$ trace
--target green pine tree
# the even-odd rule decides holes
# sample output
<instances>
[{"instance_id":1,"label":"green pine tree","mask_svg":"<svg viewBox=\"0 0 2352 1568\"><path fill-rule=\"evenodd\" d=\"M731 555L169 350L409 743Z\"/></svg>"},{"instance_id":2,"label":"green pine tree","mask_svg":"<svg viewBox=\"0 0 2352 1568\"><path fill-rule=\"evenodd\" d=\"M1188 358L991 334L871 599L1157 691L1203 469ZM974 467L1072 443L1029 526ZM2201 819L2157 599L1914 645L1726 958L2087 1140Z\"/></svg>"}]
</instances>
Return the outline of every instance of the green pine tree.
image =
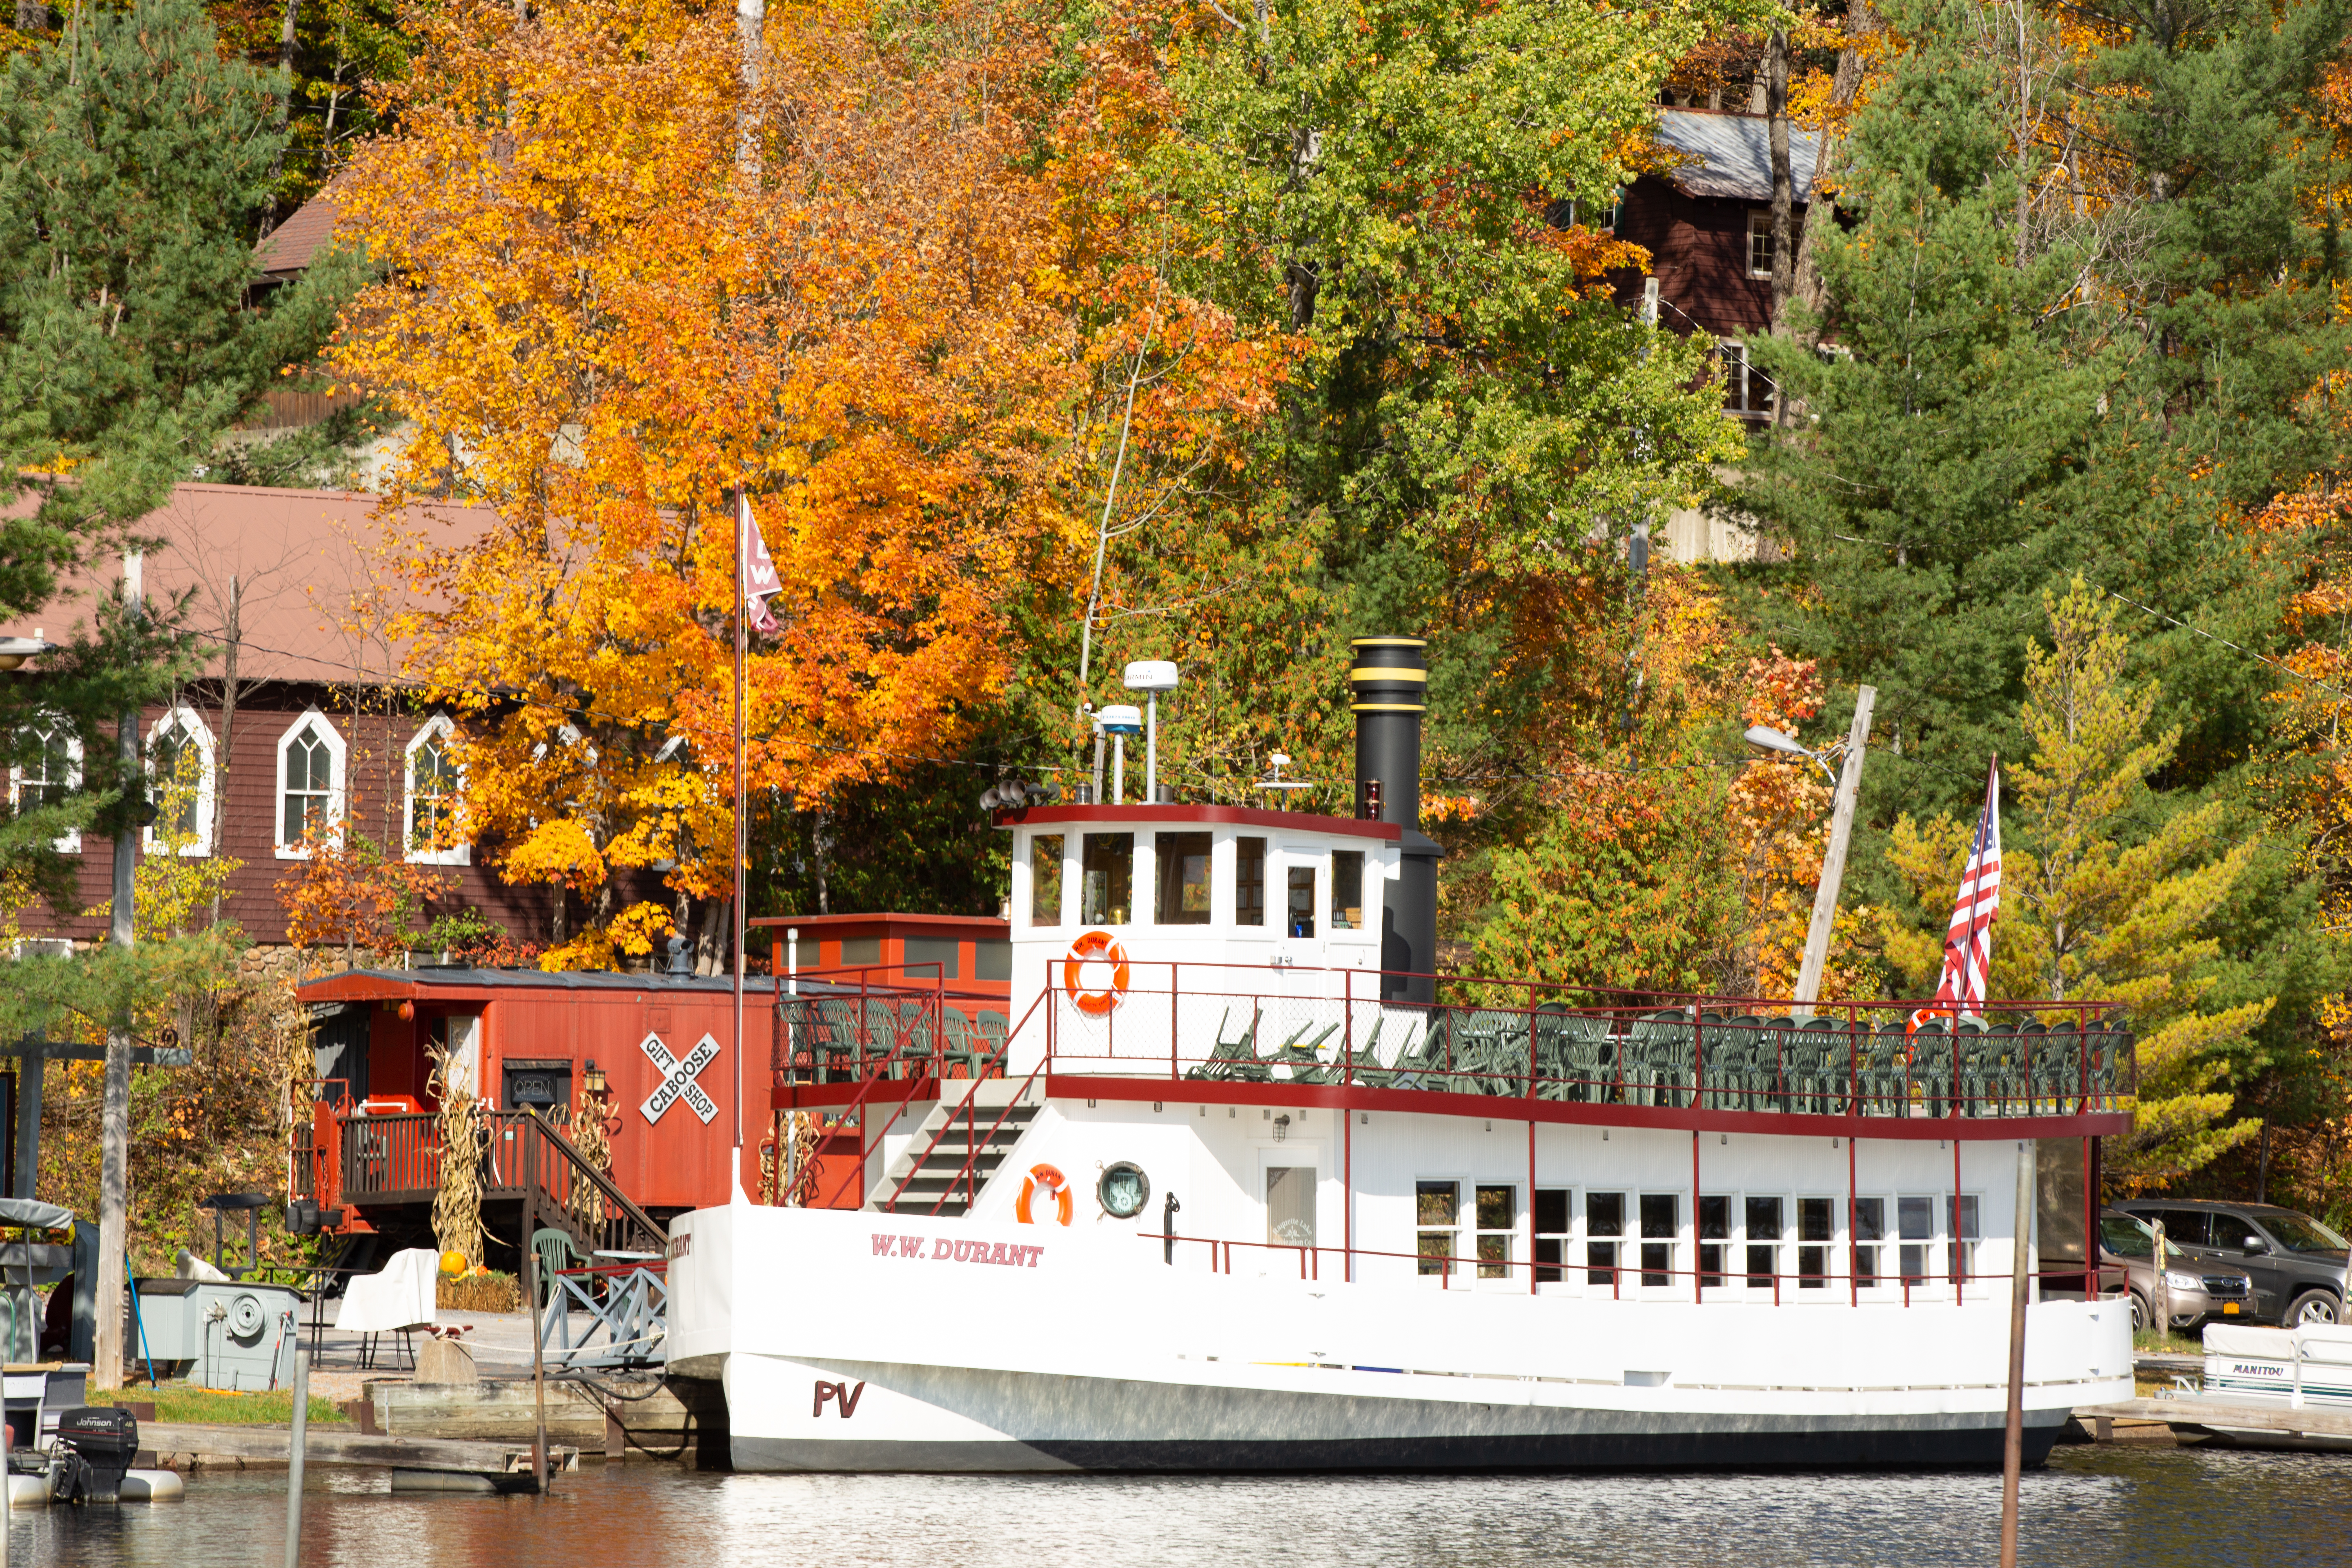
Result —
<instances>
[{"instance_id":1,"label":"green pine tree","mask_svg":"<svg viewBox=\"0 0 2352 1568\"><path fill-rule=\"evenodd\" d=\"M2161 1185L2203 1165L2259 1131L2258 1120L2234 1119L2229 1047L2248 1037L2273 1010L2275 997L2226 1001L2216 918L2248 876L2258 847L2228 801L2150 786L2174 757L2179 729L2150 734L2159 689L2126 678L2127 642L2116 628L2121 605L2074 579L2063 596L2046 596L2051 645L2028 647L2021 722L2032 751L2006 779L2001 910L1994 930L1993 999L2122 1002L2137 1039L2135 1131L2109 1142L2105 1169L2126 1186ZM1973 820L1942 816L1921 827L1907 814L1895 823L1889 858L1927 908L1949 898L1968 857ZM1888 956L1926 995L1941 964L1942 925L1896 923L1885 932Z\"/></svg>"},{"instance_id":2,"label":"green pine tree","mask_svg":"<svg viewBox=\"0 0 2352 1568\"><path fill-rule=\"evenodd\" d=\"M350 271L324 266L264 310L250 300L252 225L278 142L272 74L222 58L214 27L193 0L140 0L127 10L85 7L58 37L9 58L0 79L0 623L67 639L25 676L0 682L0 745L11 764L51 781L47 790L22 793L0 833L0 886L16 907L41 895L62 906L72 895L72 866L55 846L69 828L107 835L143 809L144 780L119 765L114 732L121 715L160 700L190 670L194 651L167 603L130 617L108 594L84 604L65 593L72 577L112 584L117 554L142 548L140 526L287 366L309 361L326 338ZM63 967L117 998L185 981L172 967L213 961L159 943L138 955ZM114 1006L94 992L70 1004L89 1016L110 1017ZM1 1009L22 1010L43 987L15 987Z\"/></svg>"}]
</instances>

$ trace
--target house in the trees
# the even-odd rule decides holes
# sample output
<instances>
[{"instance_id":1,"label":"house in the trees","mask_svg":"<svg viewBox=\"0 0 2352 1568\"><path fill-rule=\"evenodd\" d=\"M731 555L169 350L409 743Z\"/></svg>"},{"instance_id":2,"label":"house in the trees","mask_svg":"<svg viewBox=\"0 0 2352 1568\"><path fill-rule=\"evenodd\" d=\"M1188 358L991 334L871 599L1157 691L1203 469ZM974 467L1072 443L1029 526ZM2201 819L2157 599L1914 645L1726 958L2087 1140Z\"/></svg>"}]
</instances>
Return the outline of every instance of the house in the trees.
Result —
<instances>
[{"instance_id":1,"label":"house in the trees","mask_svg":"<svg viewBox=\"0 0 2352 1568\"><path fill-rule=\"evenodd\" d=\"M310 854L305 837L319 828L365 835L393 856L442 868L449 885L446 907L469 907L520 938L545 941L551 914L545 891L504 885L451 830L463 782L450 749L452 716L425 705L399 678L400 647L388 637L388 592L377 500L370 495L184 483L139 531L165 542L137 563L145 601L157 606L187 597L184 615L204 647L204 668L172 700L142 713L140 741L152 776L169 776L184 753L194 756L193 797L171 801L180 819L147 829L142 853L163 853L167 837L182 840L181 855L234 858L222 912L264 946L288 940L278 885ZM86 742L58 726L40 763L16 771L6 783L12 803L77 784ZM92 834L64 846L79 860L79 908L94 910L110 899L114 842ZM79 598L48 607L48 626L6 626L6 634L63 638L74 619L89 620L92 596L121 592L119 570L75 584ZM26 936L103 941L108 922L93 914L60 919L44 906L25 911L19 921ZM483 526L487 515L460 507L416 507L410 521L457 533Z\"/></svg>"},{"instance_id":2,"label":"house in the trees","mask_svg":"<svg viewBox=\"0 0 2352 1568\"><path fill-rule=\"evenodd\" d=\"M1614 279L1617 300L1670 331L1712 339L1719 357L1727 410L1748 421L1760 421L1770 415L1773 388L1765 375L1748 363L1748 343L1769 329L1772 246L1769 121L1762 113L1668 108L1658 116L1657 142L1671 162L1665 173L1642 175L1621 194L1612 217L1615 235L1651 252L1649 273L1627 271ZM1693 510L1675 513L1665 524L1664 548L1680 561L1752 554L1754 542L1732 523ZM1790 159L1795 203L1791 235L1801 235L1820 149L1820 133L1790 127Z\"/></svg>"},{"instance_id":3,"label":"house in the trees","mask_svg":"<svg viewBox=\"0 0 2352 1568\"><path fill-rule=\"evenodd\" d=\"M1769 414L1771 389L1760 373L1748 369L1746 343L1769 328L1772 256L1772 174L1767 117L1755 113L1670 108L1661 112L1656 140L1675 162L1667 173L1640 177L1623 192L1617 213L1616 236L1648 249L1653 258L1650 275L1627 274L1617 280L1618 300L1633 309L1654 310L1659 325L1680 334L1706 334L1718 344L1724 363L1727 408L1748 418L1762 418ZM1820 134L1790 127L1790 160L1795 203L1793 234L1801 235L1820 145Z\"/></svg>"}]
</instances>

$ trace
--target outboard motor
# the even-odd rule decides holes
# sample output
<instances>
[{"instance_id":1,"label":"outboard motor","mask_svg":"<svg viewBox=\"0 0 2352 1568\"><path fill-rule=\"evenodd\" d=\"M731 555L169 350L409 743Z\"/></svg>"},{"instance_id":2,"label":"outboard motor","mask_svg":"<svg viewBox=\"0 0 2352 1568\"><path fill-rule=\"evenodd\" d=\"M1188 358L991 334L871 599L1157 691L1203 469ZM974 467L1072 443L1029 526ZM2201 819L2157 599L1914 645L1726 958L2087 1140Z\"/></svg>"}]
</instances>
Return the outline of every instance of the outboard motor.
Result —
<instances>
[{"instance_id":1,"label":"outboard motor","mask_svg":"<svg viewBox=\"0 0 2352 1568\"><path fill-rule=\"evenodd\" d=\"M109 1406L74 1408L60 1413L56 1431L58 1444L76 1462L63 1468L52 1485L58 1501L109 1503L118 1502L123 1478L131 1466L138 1448L138 1425L135 1416L124 1410Z\"/></svg>"}]
</instances>

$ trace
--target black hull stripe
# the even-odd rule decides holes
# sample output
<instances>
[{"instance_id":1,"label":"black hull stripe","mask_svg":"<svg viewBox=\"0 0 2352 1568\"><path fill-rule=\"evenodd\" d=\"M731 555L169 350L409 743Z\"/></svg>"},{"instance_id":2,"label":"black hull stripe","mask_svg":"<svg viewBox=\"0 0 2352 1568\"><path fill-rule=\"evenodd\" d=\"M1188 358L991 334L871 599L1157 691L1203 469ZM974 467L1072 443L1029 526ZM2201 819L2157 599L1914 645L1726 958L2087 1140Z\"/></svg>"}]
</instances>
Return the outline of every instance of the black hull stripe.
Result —
<instances>
[{"instance_id":1,"label":"black hull stripe","mask_svg":"<svg viewBox=\"0 0 2352 1568\"><path fill-rule=\"evenodd\" d=\"M1306 1441L971 1442L952 1443L733 1438L734 1468L749 1472L988 1473L1059 1471L1171 1473L1190 1472L1786 1470L1879 1468L1997 1468L2001 1461L2002 1431L1995 1426L1892 1426L1835 1431L1752 1431ZM2023 1462L2036 1468L2044 1462L2060 1429L2055 1424L2025 1427Z\"/></svg>"}]
</instances>

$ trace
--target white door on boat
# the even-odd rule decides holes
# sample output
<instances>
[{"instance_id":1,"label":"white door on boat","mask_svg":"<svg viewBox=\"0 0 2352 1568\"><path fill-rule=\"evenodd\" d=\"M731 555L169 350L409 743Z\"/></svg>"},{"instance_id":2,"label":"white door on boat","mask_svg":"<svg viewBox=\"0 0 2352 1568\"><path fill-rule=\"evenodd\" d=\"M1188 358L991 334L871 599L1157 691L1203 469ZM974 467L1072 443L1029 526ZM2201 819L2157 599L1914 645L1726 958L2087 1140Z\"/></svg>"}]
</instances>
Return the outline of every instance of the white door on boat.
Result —
<instances>
[{"instance_id":1,"label":"white door on boat","mask_svg":"<svg viewBox=\"0 0 2352 1568\"><path fill-rule=\"evenodd\" d=\"M1316 1244L1317 1193L1317 1171L1313 1166L1268 1164L1264 1171L1268 1245L1294 1247L1312 1247Z\"/></svg>"}]
</instances>

